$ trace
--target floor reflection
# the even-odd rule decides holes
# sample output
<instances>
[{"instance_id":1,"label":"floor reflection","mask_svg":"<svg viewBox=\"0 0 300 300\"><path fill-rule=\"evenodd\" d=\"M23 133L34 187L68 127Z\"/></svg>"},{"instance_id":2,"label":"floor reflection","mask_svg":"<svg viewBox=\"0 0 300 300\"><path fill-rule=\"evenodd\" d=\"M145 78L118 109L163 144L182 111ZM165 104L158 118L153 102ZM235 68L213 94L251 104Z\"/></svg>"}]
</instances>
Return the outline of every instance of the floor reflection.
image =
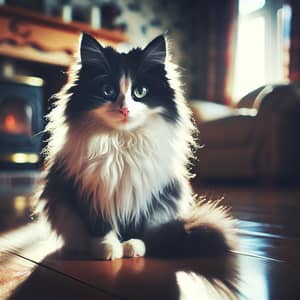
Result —
<instances>
[{"instance_id":1,"label":"floor reflection","mask_svg":"<svg viewBox=\"0 0 300 300\"><path fill-rule=\"evenodd\" d=\"M20 194L20 192L12 192L8 193L2 192L0 195L0 232L9 230L28 223L32 221L32 217L34 206L34 201L30 194Z\"/></svg>"},{"instance_id":2,"label":"floor reflection","mask_svg":"<svg viewBox=\"0 0 300 300\"><path fill-rule=\"evenodd\" d=\"M201 297L201 300L238 300L239 298L237 294L231 289L221 281L217 279L212 279L210 280L203 276L192 272L188 272L180 271L176 273L176 277L179 289L179 300L199 300Z\"/></svg>"},{"instance_id":3,"label":"floor reflection","mask_svg":"<svg viewBox=\"0 0 300 300\"><path fill-rule=\"evenodd\" d=\"M266 300L268 299L273 300L269 296L269 290L268 273L266 269L266 265L263 261L255 263L246 259L242 256L239 256L238 261L240 273L240 278L243 279L239 281L239 289L242 290L248 299L262 300Z\"/></svg>"}]
</instances>

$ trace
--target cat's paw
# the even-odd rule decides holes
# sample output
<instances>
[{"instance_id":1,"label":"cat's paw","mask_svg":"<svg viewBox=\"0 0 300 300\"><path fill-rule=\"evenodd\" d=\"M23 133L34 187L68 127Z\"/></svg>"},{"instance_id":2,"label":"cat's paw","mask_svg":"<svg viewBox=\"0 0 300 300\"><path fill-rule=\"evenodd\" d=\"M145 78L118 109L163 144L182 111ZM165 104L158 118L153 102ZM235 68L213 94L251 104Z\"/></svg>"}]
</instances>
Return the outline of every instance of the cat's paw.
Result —
<instances>
[{"instance_id":1,"label":"cat's paw","mask_svg":"<svg viewBox=\"0 0 300 300\"><path fill-rule=\"evenodd\" d=\"M121 243L117 242L102 242L97 245L97 252L96 254L94 250L94 257L95 255L97 259L106 260L112 260L123 257L123 248Z\"/></svg>"},{"instance_id":2,"label":"cat's paw","mask_svg":"<svg viewBox=\"0 0 300 300\"><path fill-rule=\"evenodd\" d=\"M145 245L143 241L139 239L131 239L122 243L123 249L123 257L129 258L131 257L144 256L146 251L146 249Z\"/></svg>"},{"instance_id":3,"label":"cat's paw","mask_svg":"<svg viewBox=\"0 0 300 300\"><path fill-rule=\"evenodd\" d=\"M100 239L93 239L92 242L90 250L93 258L103 260L112 260L123 257L123 248L121 243L114 232L109 232L106 236L99 240Z\"/></svg>"}]
</instances>

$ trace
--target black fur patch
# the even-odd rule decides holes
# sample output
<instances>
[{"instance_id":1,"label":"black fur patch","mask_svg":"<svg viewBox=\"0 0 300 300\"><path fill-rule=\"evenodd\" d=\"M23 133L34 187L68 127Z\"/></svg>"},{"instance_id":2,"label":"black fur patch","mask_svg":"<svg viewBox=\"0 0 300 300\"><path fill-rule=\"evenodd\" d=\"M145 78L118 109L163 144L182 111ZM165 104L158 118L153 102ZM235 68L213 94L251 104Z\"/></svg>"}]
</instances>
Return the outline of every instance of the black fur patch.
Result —
<instances>
[{"instance_id":1,"label":"black fur patch","mask_svg":"<svg viewBox=\"0 0 300 300\"><path fill-rule=\"evenodd\" d=\"M184 243L184 250L183 257L205 257L222 255L226 254L229 250L229 248L224 238L223 234L219 231L213 228L206 226L202 226L204 227L197 228L186 234L186 237Z\"/></svg>"},{"instance_id":2,"label":"black fur patch","mask_svg":"<svg viewBox=\"0 0 300 300\"><path fill-rule=\"evenodd\" d=\"M171 222L155 225L157 226L150 227L145 231L144 240L146 247L146 255L152 257L174 258L175 257L183 257L184 249L184 245L186 234L183 224L178 220L169 221Z\"/></svg>"},{"instance_id":3,"label":"black fur patch","mask_svg":"<svg viewBox=\"0 0 300 300\"><path fill-rule=\"evenodd\" d=\"M224 237L222 233L213 228L204 226L196 229L190 232L185 232L184 225L180 220L174 220L169 222L152 227L146 230L144 239L146 246L146 255L151 257L176 258L210 257L215 256L219 256L227 254L229 250L229 248L225 241Z\"/></svg>"}]
</instances>

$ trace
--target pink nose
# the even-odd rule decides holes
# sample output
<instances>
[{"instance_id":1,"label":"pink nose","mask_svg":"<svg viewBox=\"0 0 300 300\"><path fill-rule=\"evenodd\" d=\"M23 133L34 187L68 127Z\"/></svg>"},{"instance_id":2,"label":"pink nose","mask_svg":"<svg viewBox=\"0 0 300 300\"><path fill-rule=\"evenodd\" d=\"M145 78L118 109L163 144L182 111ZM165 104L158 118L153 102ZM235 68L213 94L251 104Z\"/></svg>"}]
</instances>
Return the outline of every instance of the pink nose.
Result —
<instances>
[{"instance_id":1,"label":"pink nose","mask_svg":"<svg viewBox=\"0 0 300 300\"><path fill-rule=\"evenodd\" d=\"M127 117L129 112L128 108L124 107L122 108L120 108L120 112L122 113L124 117Z\"/></svg>"}]
</instances>

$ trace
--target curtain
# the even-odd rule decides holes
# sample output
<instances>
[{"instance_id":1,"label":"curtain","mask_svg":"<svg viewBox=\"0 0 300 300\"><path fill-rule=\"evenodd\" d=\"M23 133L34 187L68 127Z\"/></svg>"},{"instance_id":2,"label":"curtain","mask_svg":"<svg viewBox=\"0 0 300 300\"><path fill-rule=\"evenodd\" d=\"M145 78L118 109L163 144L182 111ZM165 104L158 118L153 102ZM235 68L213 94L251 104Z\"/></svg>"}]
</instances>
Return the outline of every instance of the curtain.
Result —
<instances>
[{"instance_id":1,"label":"curtain","mask_svg":"<svg viewBox=\"0 0 300 300\"><path fill-rule=\"evenodd\" d=\"M231 0L233 1L214 1L213 5L210 8L208 32L208 60L207 72L208 76L207 81L206 99L216 102L220 102L228 105L231 101L232 81L233 72L232 71L235 51L236 31L236 27L238 12L237 8L238 6L237 1Z\"/></svg>"},{"instance_id":2,"label":"curtain","mask_svg":"<svg viewBox=\"0 0 300 300\"><path fill-rule=\"evenodd\" d=\"M291 10L292 8L291 30L290 52L289 78L292 82L298 81L299 83L300 79L300 1L298 0L290 0Z\"/></svg>"},{"instance_id":3,"label":"curtain","mask_svg":"<svg viewBox=\"0 0 300 300\"><path fill-rule=\"evenodd\" d=\"M238 0L228 0L224 1L212 0L204 0L202 1L183 1L185 4L181 11L181 16L184 21L178 29L183 31L183 40L181 52L183 53L183 67L187 67L186 86L189 87L189 98L206 100L226 104L231 102L233 60L235 52L236 32L238 12Z\"/></svg>"}]
</instances>

